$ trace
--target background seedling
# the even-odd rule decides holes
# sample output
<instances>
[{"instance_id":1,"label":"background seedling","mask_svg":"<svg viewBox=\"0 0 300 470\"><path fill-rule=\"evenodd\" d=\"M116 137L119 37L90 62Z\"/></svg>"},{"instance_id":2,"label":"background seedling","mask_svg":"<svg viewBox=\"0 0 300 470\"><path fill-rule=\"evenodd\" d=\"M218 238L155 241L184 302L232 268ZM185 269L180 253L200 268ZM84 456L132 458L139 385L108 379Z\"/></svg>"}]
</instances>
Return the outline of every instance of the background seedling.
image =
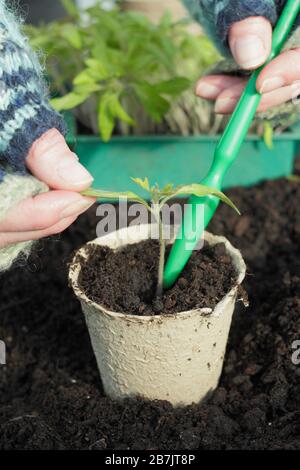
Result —
<instances>
[{"instance_id":1,"label":"background seedling","mask_svg":"<svg viewBox=\"0 0 300 470\"><path fill-rule=\"evenodd\" d=\"M174 22L167 12L156 26L141 14L132 11L124 12L117 8L107 12L100 3L86 10L83 15L72 0L62 0L66 13L66 18L37 26L27 25L25 31L33 48L45 55L45 63L53 98L52 105L59 111L72 110L79 121L96 135L100 135L104 141L108 141L113 134L124 135L132 134L141 135L157 133L183 135L213 134L221 132L227 123L227 118L215 115L213 105L195 96L194 83L214 64L221 59L211 41L205 36L191 34L188 29L188 21L183 20ZM267 147L271 145L272 131L270 124L262 124L260 118L252 128L252 131L264 136ZM280 127L281 132L289 123L283 124L281 120ZM291 116L291 123L295 120L296 116Z\"/></svg>"}]
</instances>

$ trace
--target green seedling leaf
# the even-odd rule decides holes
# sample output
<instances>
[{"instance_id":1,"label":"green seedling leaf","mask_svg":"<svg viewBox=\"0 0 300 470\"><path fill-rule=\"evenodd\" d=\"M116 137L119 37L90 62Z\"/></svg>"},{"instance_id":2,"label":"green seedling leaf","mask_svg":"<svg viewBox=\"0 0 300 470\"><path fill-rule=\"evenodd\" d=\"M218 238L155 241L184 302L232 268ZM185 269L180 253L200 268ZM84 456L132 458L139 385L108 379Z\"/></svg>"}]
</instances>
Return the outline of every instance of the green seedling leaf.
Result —
<instances>
[{"instance_id":1,"label":"green seedling leaf","mask_svg":"<svg viewBox=\"0 0 300 470\"><path fill-rule=\"evenodd\" d=\"M141 178L132 178L134 177L130 178L138 185L142 188L148 192L150 191L150 187L148 178L146 176L143 181Z\"/></svg>"},{"instance_id":2,"label":"green seedling leaf","mask_svg":"<svg viewBox=\"0 0 300 470\"><path fill-rule=\"evenodd\" d=\"M265 121L264 124L264 141L267 147L271 150L274 148L273 138L274 134L274 131L272 127L268 121Z\"/></svg>"},{"instance_id":3,"label":"green seedling leaf","mask_svg":"<svg viewBox=\"0 0 300 470\"><path fill-rule=\"evenodd\" d=\"M109 78L109 74L106 68L99 63L101 62L95 61L97 64L96 66L94 65L84 70L77 75L73 81L74 86L75 85L82 85L92 83L97 83L108 79ZM93 59L88 60L90 61L86 61L86 63L89 62L93 61Z\"/></svg>"},{"instance_id":4,"label":"green seedling leaf","mask_svg":"<svg viewBox=\"0 0 300 470\"><path fill-rule=\"evenodd\" d=\"M112 94L110 93L105 93L101 98L99 106L98 115L98 124L101 136L104 142L108 142L112 135L115 125L115 119L113 114L111 110L111 106Z\"/></svg>"},{"instance_id":5,"label":"green seedling leaf","mask_svg":"<svg viewBox=\"0 0 300 470\"><path fill-rule=\"evenodd\" d=\"M166 114L170 107L170 103L166 99L159 95L155 89L155 87L146 82L142 82L135 85L134 87L138 96L142 103L145 109L148 113L153 119L155 121L159 123L164 115Z\"/></svg>"},{"instance_id":6,"label":"green seedling leaf","mask_svg":"<svg viewBox=\"0 0 300 470\"><path fill-rule=\"evenodd\" d=\"M100 101L98 117L98 122L100 133L104 141L106 142L110 139L114 129L116 121L116 117L127 123L133 126L134 122L133 119L129 116L123 108L119 101L118 95L110 91L104 93Z\"/></svg>"},{"instance_id":7,"label":"green seedling leaf","mask_svg":"<svg viewBox=\"0 0 300 470\"><path fill-rule=\"evenodd\" d=\"M143 28L148 29L149 27L149 21L146 16L141 13L137 12L139 11L129 10L126 14L127 18L127 22L129 20L133 24L136 26L139 26Z\"/></svg>"},{"instance_id":8,"label":"green seedling leaf","mask_svg":"<svg viewBox=\"0 0 300 470\"><path fill-rule=\"evenodd\" d=\"M42 49L47 49L47 47L49 43L49 39L46 35L45 33L37 34L39 35L34 35L34 33L29 31L27 31L27 34L32 37L31 38L30 43L32 48L37 50Z\"/></svg>"},{"instance_id":9,"label":"green seedling leaf","mask_svg":"<svg viewBox=\"0 0 300 470\"><path fill-rule=\"evenodd\" d=\"M78 95L90 95L103 89L104 88L100 85L96 83L92 83L88 84L78 85L74 88L73 92Z\"/></svg>"},{"instance_id":10,"label":"green seedling leaf","mask_svg":"<svg viewBox=\"0 0 300 470\"><path fill-rule=\"evenodd\" d=\"M109 91L104 93L100 100L98 118L98 123L101 135L104 141L104 142L108 142L112 135L116 122L116 118L120 119L128 124L133 125L134 121L126 112L119 101L119 98L117 94Z\"/></svg>"},{"instance_id":11,"label":"green seedling leaf","mask_svg":"<svg viewBox=\"0 0 300 470\"><path fill-rule=\"evenodd\" d=\"M218 190L204 185L198 184L192 184L188 185L183 185L173 189L175 190L172 195L170 195L163 199L164 204L169 200L174 197L181 195L194 195L199 197L212 196L218 197L222 201L228 205L236 211L240 216L240 212L238 209L230 199L222 192Z\"/></svg>"},{"instance_id":12,"label":"green seedling leaf","mask_svg":"<svg viewBox=\"0 0 300 470\"><path fill-rule=\"evenodd\" d=\"M167 10L167 12L166 10L160 20L159 25L159 26L163 28L167 28L171 26L173 22L172 14L171 12Z\"/></svg>"},{"instance_id":13,"label":"green seedling leaf","mask_svg":"<svg viewBox=\"0 0 300 470\"><path fill-rule=\"evenodd\" d=\"M76 85L80 85L91 84L96 83L97 80L95 79L93 75L89 69L87 69L83 71L74 78L73 83L76 87Z\"/></svg>"},{"instance_id":14,"label":"green seedling leaf","mask_svg":"<svg viewBox=\"0 0 300 470\"><path fill-rule=\"evenodd\" d=\"M67 40L73 47L79 50L81 49L82 45L82 41L80 33L78 29L75 25L71 24L66 24L64 28L61 30L61 34L63 38Z\"/></svg>"},{"instance_id":15,"label":"green seedling leaf","mask_svg":"<svg viewBox=\"0 0 300 470\"><path fill-rule=\"evenodd\" d=\"M97 38L93 38L93 43L95 40L95 45L93 45L91 52L92 56L92 60L99 61L105 68L110 76L120 77L124 74L123 62L127 60L126 55L124 58L124 52L120 49L110 47L107 43L108 39L107 37L105 42L101 38L96 42Z\"/></svg>"},{"instance_id":16,"label":"green seedling leaf","mask_svg":"<svg viewBox=\"0 0 300 470\"><path fill-rule=\"evenodd\" d=\"M166 196L174 193L174 185L170 183L169 183L165 185L160 192L162 195Z\"/></svg>"},{"instance_id":17,"label":"green seedling leaf","mask_svg":"<svg viewBox=\"0 0 300 470\"><path fill-rule=\"evenodd\" d=\"M177 77L179 78L175 78L161 82L155 85L154 86L155 91L159 94L163 94L171 96L175 96L179 95L184 91L190 87L191 83L191 81L187 79L182 77Z\"/></svg>"},{"instance_id":18,"label":"green seedling leaf","mask_svg":"<svg viewBox=\"0 0 300 470\"><path fill-rule=\"evenodd\" d=\"M61 0L63 6L67 13L71 16L77 16L78 12L77 8L73 2L72 0Z\"/></svg>"},{"instance_id":19,"label":"green seedling leaf","mask_svg":"<svg viewBox=\"0 0 300 470\"><path fill-rule=\"evenodd\" d=\"M156 44L152 42L147 44L147 49L149 53L153 56L153 60L164 65L164 66L169 72L170 73L174 73L173 67L172 54L167 54L165 50L163 50L162 46L166 46L162 40L161 44Z\"/></svg>"},{"instance_id":20,"label":"green seedling leaf","mask_svg":"<svg viewBox=\"0 0 300 470\"><path fill-rule=\"evenodd\" d=\"M103 80L107 79L110 75L108 68L104 65L103 61L98 60L96 59L90 58L85 61L86 64L89 68L90 73L94 76L95 79L99 80Z\"/></svg>"},{"instance_id":21,"label":"green seedling leaf","mask_svg":"<svg viewBox=\"0 0 300 470\"><path fill-rule=\"evenodd\" d=\"M51 104L55 110L60 111L62 111L72 109L76 107L86 101L90 94L89 92L84 93L80 94L76 94L75 92L71 92L66 95L62 97L58 98L55 98L51 100Z\"/></svg>"},{"instance_id":22,"label":"green seedling leaf","mask_svg":"<svg viewBox=\"0 0 300 470\"><path fill-rule=\"evenodd\" d=\"M114 116L118 117L121 120L130 125L134 125L134 121L128 114L122 106L119 100L117 95L112 96L111 106L111 110Z\"/></svg>"},{"instance_id":23,"label":"green seedling leaf","mask_svg":"<svg viewBox=\"0 0 300 470\"><path fill-rule=\"evenodd\" d=\"M130 191L126 192L119 192L109 191L97 189L90 188L80 193L84 196L91 197L93 197L99 199L114 199L112 200L121 199L127 199L130 201L139 203L147 207L148 210L150 210L150 207L148 203L143 199L133 192Z\"/></svg>"}]
</instances>

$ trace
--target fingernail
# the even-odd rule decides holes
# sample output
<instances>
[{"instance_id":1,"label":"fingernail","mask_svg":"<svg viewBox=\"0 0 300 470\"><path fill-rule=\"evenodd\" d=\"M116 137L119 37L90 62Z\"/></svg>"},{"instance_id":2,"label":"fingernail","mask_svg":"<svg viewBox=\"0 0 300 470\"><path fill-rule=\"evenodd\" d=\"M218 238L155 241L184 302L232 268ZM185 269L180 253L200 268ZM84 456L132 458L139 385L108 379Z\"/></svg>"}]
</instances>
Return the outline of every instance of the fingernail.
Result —
<instances>
[{"instance_id":1,"label":"fingernail","mask_svg":"<svg viewBox=\"0 0 300 470\"><path fill-rule=\"evenodd\" d=\"M72 159L72 161L58 167L57 170L58 175L67 183L73 186L81 186L91 184L93 181L93 179L89 172L78 162Z\"/></svg>"},{"instance_id":2,"label":"fingernail","mask_svg":"<svg viewBox=\"0 0 300 470\"><path fill-rule=\"evenodd\" d=\"M282 78L284 77L273 77L265 80L264 81L259 91L260 91L261 94L270 92L285 86L285 80Z\"/></svg>"},{"instance_id":3,"label":"fingernail","mask_svg":"<svg viewBox=\"0 0 300 470\"><path fill-rule=\"evenodd\" d=\"M204 98L209 98L214 99L220 92L220 88L211 84L209 84L203 81L202 83L202 81L197 84L196 91L197 95L198 95Z\"/></svg>"},{"instance_id":4,"label":"fingernail","mask_svg":"<svg viewBox=\"0 0 300 470\"><path fill-rule=\"evenodd\" d=\"M216 101L215 106L215 113L220 114L222 114L227 113L232 111L236 104L236 100L232 98L224 98Z\"/></svg>"},{"instance_id":5,"label":"fingernail","mask_svg":"<svg viewBox=\"0 0 300 470\"><path fill-rule=\"evenodd\" d=\"M237 39L233 46L233 50L234 56L237 62L244 68L248 69L257 67L262 64L265 59L266 52L264 44L262 40L258 36L254 35L249 35Z\"/></svg>"},{"instance_id":6,"label":"fingernail","mask_svg":"<svg viewBox=\"0 0 300 470\"><path fill-rule=\"evenodd\" d=\"M78 215L85 211L94 204L94 201L89 200L85 199L81 199L77 201L76 201L64 208L60 214L61 219L67 218L75 215L78 214Z\"/></svg>"}]
</instances>

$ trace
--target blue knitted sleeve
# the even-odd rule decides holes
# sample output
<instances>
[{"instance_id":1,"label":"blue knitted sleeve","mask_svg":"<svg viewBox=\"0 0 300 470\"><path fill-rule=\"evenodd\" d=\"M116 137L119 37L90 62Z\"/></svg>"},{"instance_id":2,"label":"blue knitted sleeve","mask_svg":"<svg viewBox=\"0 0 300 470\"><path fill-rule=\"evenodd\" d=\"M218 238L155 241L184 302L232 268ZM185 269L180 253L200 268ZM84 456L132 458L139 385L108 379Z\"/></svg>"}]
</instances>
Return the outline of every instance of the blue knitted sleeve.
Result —
<instances>
[{"instance_id":1,"label":"blue knitted sleeve","mask_svg":"<svg viewBox=\"0 0 300 470\"><path fill-rule=\"evenodd\" d=\"M65 133L65 127L62 117L51 108L48 97L48 91L43 78L43 71L35 54L31 49L26 38L22 34L19 27L19 22L8 6L8 2L0 0L0 184L4 178L7 170L21 174L26 173L24 162L30 148L34 141L40 137L43 133L52 128L57 128L60 132Z\"/></svg>"},{"instance_id":2,"label":"blue knitted sleeve","mask_svg":"<svg viewBox=\"0 0 300 470\"><path fill-rule=\"evenodd\" d=\"M250 16L263 16L270 20L274 26L280 12L285 4L285 0L182 0L194 18L203 26L207 33L214 41L221 52L226 55L230 54L227 41L229 28L233 23L244 19Z\"/></svg>"}]
</instances>

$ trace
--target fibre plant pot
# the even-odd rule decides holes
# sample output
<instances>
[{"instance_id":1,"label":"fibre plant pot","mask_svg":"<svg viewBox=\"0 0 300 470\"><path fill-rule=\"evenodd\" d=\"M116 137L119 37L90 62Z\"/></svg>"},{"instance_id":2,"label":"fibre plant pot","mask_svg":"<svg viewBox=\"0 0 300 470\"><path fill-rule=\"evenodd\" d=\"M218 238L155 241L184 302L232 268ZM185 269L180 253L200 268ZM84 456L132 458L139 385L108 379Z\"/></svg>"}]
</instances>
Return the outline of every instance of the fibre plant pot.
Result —
<instances>
[{"instance_id":1,"label":"fibre plant pot","mask_svg":"<svg viewBox=\"0 0 300 470\"><path fill-rule=\"evenodd\" d=\"M148 399L167 400L176 406L200 402L216 388L221 374L227 341L239 286L245 277L246 267L241 255L224 237L215 236L206 232L205 239L211 245L223 242L237 272L236 283L214 309L198 309L174 314L151 316L140 316L110 311L87 298L80 286L80 277L82 257L86 258L86 246L80 249L75 256L69 272L70 283L82 306L105 392L112 399L141 396ZM151 225L142 225L121 229L89 243L117 250L122 247L148 239Z\"/></svg>"}]
</instances>

